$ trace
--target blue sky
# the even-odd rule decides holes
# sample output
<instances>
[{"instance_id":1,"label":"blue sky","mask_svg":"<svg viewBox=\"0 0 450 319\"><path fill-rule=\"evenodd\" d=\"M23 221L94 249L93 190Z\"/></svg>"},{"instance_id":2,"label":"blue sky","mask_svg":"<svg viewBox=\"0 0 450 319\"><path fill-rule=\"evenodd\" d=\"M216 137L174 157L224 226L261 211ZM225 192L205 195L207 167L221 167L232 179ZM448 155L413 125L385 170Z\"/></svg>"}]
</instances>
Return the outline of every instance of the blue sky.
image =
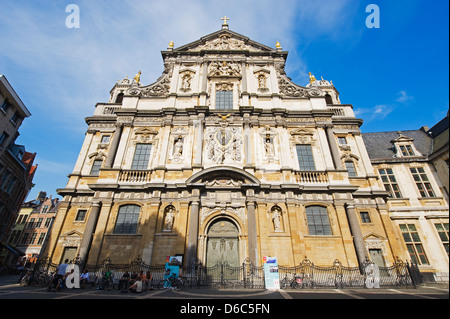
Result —
<instances>
[{"instance_id":1,"label":"blue sky","mask_svg":"<svg viewBox=\"0 0 450 319\"><path fill-rule=\"evenodd\" d=\"M93 114L96 102L107 102L110 90L118 80L142 70L141 83L152 84L161 74L163 67L160 51L165 50L170 41L174 41L176 48L220 29L223 15L229 16L230 29L263 44L274 47L277 40L289 54L286 67L287 74L298 85L308 84L308 72L333 82L339 91L342 103L352 104L358 117L364 119L363 132L418 129L422 126L432 126L446 116L449 106L449 3L444 0L367 0L277 0L230 0L226 1L184 0L147 1L131 0L57 0L53 1L33 0L0 0L0 73L5 75L32 114L22 125L17 143L25 145L28 152L37 152L36 162L39 166L34 180L35 186L27 199L35 198L40 189L56 197L56 189L65 187L68 175L72 172L87 128L84 118ZM365 22L368 15L365 7L370 4L377 4L380 9L381 24L379 29L368 29ZM76 4L80 9L80 29L68 29L65 23L68 15L65 11L67 4Z\"/></svg>"}]
</instances>

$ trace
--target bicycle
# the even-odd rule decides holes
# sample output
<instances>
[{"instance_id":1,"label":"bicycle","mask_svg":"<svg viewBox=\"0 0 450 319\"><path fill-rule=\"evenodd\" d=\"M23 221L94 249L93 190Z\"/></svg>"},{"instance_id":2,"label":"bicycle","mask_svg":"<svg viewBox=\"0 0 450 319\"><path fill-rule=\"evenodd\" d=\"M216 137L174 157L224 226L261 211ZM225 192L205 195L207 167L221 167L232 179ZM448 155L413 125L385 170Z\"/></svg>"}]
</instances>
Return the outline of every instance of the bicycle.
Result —
<instances>
[{"instance_id":1,"label":"bicycle","mask_svg":"<svg viewBox=\"0 0 450 319\"><path fill-rule=\"evenodd\" d=\"M174 274L173 274L168 277L169 278L164 279L159 282L158 287L161 289L172 289L179 290L184 289L185 284L183 280L179 278Z\"/></svg>"}]
</instances>

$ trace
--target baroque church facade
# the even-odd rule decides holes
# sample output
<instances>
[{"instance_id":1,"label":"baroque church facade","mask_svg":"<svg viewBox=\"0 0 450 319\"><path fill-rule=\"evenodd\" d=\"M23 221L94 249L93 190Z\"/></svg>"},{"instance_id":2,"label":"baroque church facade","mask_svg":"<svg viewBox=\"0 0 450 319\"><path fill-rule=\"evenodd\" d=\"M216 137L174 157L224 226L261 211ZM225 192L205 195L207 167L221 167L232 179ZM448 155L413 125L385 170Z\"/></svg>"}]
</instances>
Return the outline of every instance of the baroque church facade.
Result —
<instances>
[{"instance_id":1,"label":"baroque church facade","mask_svg":"<svg viewBox=\"0 0 450 319\"><path fill-rule=\"evenodd\" d=\"M138 256L147 264L162 265L168 256L183 255L183 265L189 265L196 260L208 266L223 262L238 266L246 260L260 266L264 256L277 256L279 265L296 266L306 258L318 265L332 265L336 259L346 266L358 266L366 257L381 266L391 266L395 259L410 260L409 254L390 218L387 203L389 193L374 170L360 130L363 121L355 117L352 105L340 103L338 90L329 81L316 79L310 73L310 82L304 87L293 83L284 70L288 53L277 43L273 49L230 30L225 19L221 29L196 41L177 48L171 43L163 53L164 71L160 78L150 85L140 83L140 71L134 79L125 78L113 86L109 103L98 103L92 116L86 118L88 129L77 161L66 187L57 191L63 196L48 244L46 254L55 261L78 257L90 264L99 264L109 257L113 263L129 263Z\"/></svg>"}]
</instances>

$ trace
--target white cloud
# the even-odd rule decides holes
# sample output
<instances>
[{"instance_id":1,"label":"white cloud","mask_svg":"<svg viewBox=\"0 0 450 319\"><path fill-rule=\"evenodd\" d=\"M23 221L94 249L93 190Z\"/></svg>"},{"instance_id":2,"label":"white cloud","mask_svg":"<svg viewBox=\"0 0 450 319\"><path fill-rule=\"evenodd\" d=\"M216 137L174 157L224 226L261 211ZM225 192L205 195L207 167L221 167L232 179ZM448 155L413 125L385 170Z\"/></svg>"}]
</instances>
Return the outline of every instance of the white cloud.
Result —
<instances>
[{"instance_id":1,"label":"white cloud","mask_svg":"<svg viewBox=\"0 0 450 319\"><path fill-rule=\"evenodd\" d=\"M404 103L408 101L413 99L413 97L408 95L406 91L402 90L403 91L398 92L398 97L395 102Z\"/></svg>"},{"instance_id":2,"label":"white cloud","mask_svg":"<svg viewBox=\"0 0 450 319\"><path fill-rule=\"evenodd\" d=\"M359 108L355 109L355 116L360 118L363 117L365 122L369 122L382 120L386 118L391 112L395 109L391 106L383 104L378 104L380 105L377 105L372 108Z\"/></svg>"}]
</instances>

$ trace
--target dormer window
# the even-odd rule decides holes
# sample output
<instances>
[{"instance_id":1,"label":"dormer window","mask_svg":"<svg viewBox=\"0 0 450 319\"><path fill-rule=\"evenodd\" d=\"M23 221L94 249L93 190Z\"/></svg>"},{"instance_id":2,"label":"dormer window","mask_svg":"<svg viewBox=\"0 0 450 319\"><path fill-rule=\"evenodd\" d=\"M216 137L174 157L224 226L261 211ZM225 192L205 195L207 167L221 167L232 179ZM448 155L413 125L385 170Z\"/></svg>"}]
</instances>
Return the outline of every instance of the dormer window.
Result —
<instances>
[{"instance_id":1,"label":"dormer window","mask_svg":"<svg viewBox=\"0 0 450 319\"><path fill-rule=\"evenodd\" d=\"M421 155L415 148L413 143L414 139L401 134L401 132L397 132L400 136L390 142L394 144L395 151L397 155L395 156L398 157L405 157Z\"/></svg>"},{"instance_id":2,"label":"dormer window","mask_svg":"<svg viewBox=\"0 0 450 319\"><path fill-rule=\"evenodd\" d=\"M411 146L412 145L400 145L399 147L403 156L414 156L415 154Z\"/></svg>"}]
</instances>

